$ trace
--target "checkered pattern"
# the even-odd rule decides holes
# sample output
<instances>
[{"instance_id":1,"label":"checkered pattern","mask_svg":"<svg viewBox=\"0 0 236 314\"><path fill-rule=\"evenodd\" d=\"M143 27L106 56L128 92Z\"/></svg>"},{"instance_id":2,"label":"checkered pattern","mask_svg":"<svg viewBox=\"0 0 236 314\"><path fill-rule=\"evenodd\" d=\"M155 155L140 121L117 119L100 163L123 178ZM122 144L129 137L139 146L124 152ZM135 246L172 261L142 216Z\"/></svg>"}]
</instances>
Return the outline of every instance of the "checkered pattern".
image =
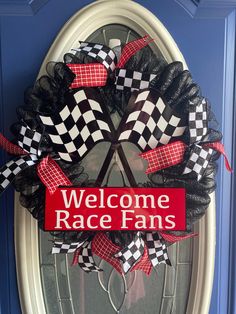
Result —
<instances>
[{"instance_id":1,"label":"checkered pattern","mask_svg":"<svg viewBox=\"0 0 236 314\"><path fill-rule=\"evenodd\" d=\"M16 145L12 143L7 139L0 133L0 147L4 149L7 153L15 155L23 155L27 154L27 152L23 150L23 149Z\"/></svg>"},{"instance_id":2,"label":"checkered pattern","mask_svg":"<svg viewBox=\"0 0 236 314\"><path fill-rule=\"evenodd\" d=\"M167 248L165 243L162 237L156 232L147 232L146 235L146 242L148 249L149 258L153 266L154 267L162 263L164 263L170 265L171 265L170 261L168 257Z\"/></svg>"},{"instance_id":3,"label":"checkered pattern","mask_svg":"<svg viewBox=\"0 0 236 314\"><path fill-rule=\"evenodd\" d=\"M70 181L56 162L51 157L47 156L41 160L37 167L37 172L40 179L47 188L50 194L53 194L56 190L58 186L68 186L72 185L71 181Z\"/></svg>"},{"instance_id":4,"label":"checkered pattern","mask_svg":"<svg viewBox=\"0 0 236 314\"><path fill-rule=\"evenodd\" d=\"M144 73L131 70L123 69L117 69L115 73L115 81L116 89L119 90L132 90L130 91L139 90L149 88L149 83L157 76L154 74Z\"/></svg>"},{"instance_id":5,"label":"checkered pattern","mask_svg":"<svg viewBox=\"0 0 236 314\"><path fill-rule=\"evenodd\" d=\"M171 139L180 137L184 133L185 127L185 122L183 116L182 118L176 115L173 111L157 92L152 90L139 91L134 97L131 97L128 108L129 113L122 118L119 141L129 141L135 144L143 151L154 149L160 144L168 144Z\"/></svg>"},{"instance_id":6,"label":"checkered pattern","mask_svg":"<svg viewBox=\"0 0 236 314\"><path fill-rule=\"evenodd\" d=\"M92 63L90 64L67 64L67 65L72 71L76 76L71 85L70 84L70 88L78 88L82 86L87 87L105 86L106 85L107 77L107 71L103 65L98 63Z\"/></svg>"},{"instance_id":7,"label":"checkered pattern","mask_svg":"<svg viewBox=\"0 0 236 314\"><path fill-rule=\"evenodd\" d=\"M143 255L144 251L144 245L145 247L144 241L141 236L141 232L137 232L133 241L126 247L116 254L115 253L115 257L116 257L122 261L123 265L122 266L125 274L126 273L127 273L141 257Z\"/></svg>"},{"instance_id":8,"label":"checkered pattern","mask_svg":"<svg viewBox=\"0 0 236 314\"><path fill-rule=\"evenodd\" d=\"M202 140L203 136L207 134L208 129L207 110L207 103L205 99L203 99L200 105L189 104L189 125L190 139L190 143L194 143Z\"/></svg>"},{"instance_id":9,"label":"checkered pattern","mask_svg":"<svg viewBox=\"0 0 236 314\"><path fill-rule=\"evenodd\" d=\"M119 260L114 257L115 253L117 253L121 248L110 241L104 233L98 232L100 233L97 233L92 242L92 252L107 262L111 265L121 274L123 273Z\"/></svg>"},{"instance_id":10,"label":"checkered pattern","mask_svg":"<svg viewBox=\"0 0 236 314\"><path fill-rule=\"evenodd\" d=\"M117 59L115 53L108 47L104 45L95 43L81 42L81 44L79 48L75 49L72 49L75 51L84 53L89 56L95 59L99 62L104 65L108 72L113 72L116 66Z\"/></svg>"},{"instance_id":11,"label":"checkered pattern","mask_svg":"<svg viewBox=\"0 0 236 314\"><path fill-rule=\"evenodd\" d=\"M16 158L6 163L0 170L0 192L1 194L14 179L17 174L18 174L23 170L35 164L38 160L37 156L33 155L29 154L31 155L26 155L19 158L19 157Z\"/></svg>"},{"instance_id":12,"label":"checkered pattern","mask_svg":"<svg viewBox=\"0 0 236 314\"><path fill-rule=\"evenodd\" d=\"M52 254L57 254L62 253L64 254L73 253L84 244L85 241L71 243L69 244L63 242L57 241L56 241L53 243Z\"/></svg>"},{"instance_id":13,"label":"checkered pattern","mask_svg":"<svg viewBox=\"0 0 236 314\"><path fill-rule=\"evenodd\" d=\"M132 55L133 55L139 50L146 46L151 42L154 40L147 35L137 40L132 41L125 45L122 51L120 60L119 61L117 65L117 68L123 68Z\"/></svg>"},{"instance_id":14,"label":"checkered pattern","mask_svg":"<svg viewBox=\"0 0 236 314\"><path fill-rule=\"evenodd\" d=\"M149 276L151 272L153 267L149 259L147 247L145 245L144 252L141 258L134 266L131 271L140 270L144 272L145 274Z\"/></svg>"},{"instance_id":15,"label":"checkered pattern","mask_svg":"<svg viewBox=\"0 0 236 314\"><path fill-rule=\"evenodd\" d=\"M193 172L197 173L197 180L199 181L202 177L212 156L213 152L213 149L205 147L205 148L195 144L192 150L188 161L185 167L183 174L187 174Z\"/></svg>"},{"instance_id":16,"label":"checkered pattern","mask_svg":"<svg viewBox=\"0 0 236 314\"><path fill-rule=\"evenodd\" d=\"M230 172L232 172L233 171L228 160L224 147L224 145L220 142L215 142L211 143L207 143L202 146L205 147L212 148L212 149L217 151L224 156L225 163L226 169Z\"/></svg>"},{"instance_id":17,"label":"checkered pattern","mask_svg":"<svg viewBox=\"0 0 236 314\"><path fill-rule=\"evenodd\" d=\"M93 148L95 144L101 141L109 141L111 138L111 131L109 126L105 121L105 115L102 106L102 102L98 102L99 96L94 90L89 88L85 90L82 89L67 97L66 104L60 112L54 113L52 117L40 116L40 118L45 127L46 131L49 135L53 144L54 151L58 153L61 159L72 162L81 160L89 150Z\"/></svg>"},{"instance_id":18,"label":"checkered pattern","mask_svg":"<svg viewBox=\"0 0 236 314\"><path fill-rule=\"evenodd\" d=\"M181 141L177 141L172 143L171 143L154 149L144 153L140 154L140 157L147 160L149 164L147 170L144 172L147 174L161 170L178 164L182 162L187 145L186 145Z\"/></svg>"},{"instance_id":19,"label":"checkered pattern","mask_svg":"<svg viewBox=\"0 0 236 314\"><path fill-rule=\"evenodd\" d=\"M81 268L86 272L87 272L96 271L94 272L102 271L102 269L101 269L97 266L96 265L95 261L94 261L91 247L92 243L91 241L86 241L83 246L81 250L79 255L79 259L78 263Z\"/></svg>"},{"instance_id":20,"label":"checkered pattern","mask_svg":"<svg viewBox=\"0 0 236 314\"><path fill-rule=\"evenodd\" d=\"M29 153L39 156L41 155L41 151L39 148L42 136L42 134L41 134L35 130L33 130L27 125L22 125L18 139L18 145L22 148Z\"/></svg>"}]
</instances>

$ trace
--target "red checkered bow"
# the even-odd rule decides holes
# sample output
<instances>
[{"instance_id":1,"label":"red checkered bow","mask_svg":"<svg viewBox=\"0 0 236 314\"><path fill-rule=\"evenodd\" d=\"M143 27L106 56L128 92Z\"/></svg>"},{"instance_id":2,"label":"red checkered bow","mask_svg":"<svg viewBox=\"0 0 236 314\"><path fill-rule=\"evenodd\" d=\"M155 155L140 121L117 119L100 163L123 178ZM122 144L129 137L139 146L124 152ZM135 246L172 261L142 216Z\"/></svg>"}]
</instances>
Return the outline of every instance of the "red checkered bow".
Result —
<instances>
[{"instance_id":1,"label":"red checkered bow","mask_svg":"<svg viewBox=\"0 0 236 314\"><path fill-rule=\"evenodd\" d=\"M147 174L163 169L176 165L182 162L183 160L184 153L187 146L186 144L185 144L181 141L176 141L176 142L168 144L140 154L140 157L147 160L149 163L148 167L145 173Z\"/></svg>"},{"instance_id":2,"label":"red checkered bow","mask_svg":"<svg viewBox=\"0 0 236 314\"><path fill-rule=\"evenodd\" d=\"M156 148L140 154L139 156L144 159L148 160L148 167L145 172L147 174L155 172L169 167L174 166L182 162L184 158L185 151L188 146L181 141L178 141L162 146ZM217 151L223 155L225 160L226 169L231 172L233 172L231 168L224 149L224 145L218 141L213 143L208 143L201 145L204 147L208 147L213 149Z\"/></svg>"},{"instance_id":3,"label":"red checkered bow","mask_svg":"<svg viewBox=\"0 0 236 314\"><path fill-rule=\"evenodd\" d=\"M49 191L50 194L53 194L56 190L59 185L68 186L72 185L71 181L70 181L56 162L51 157L47 156L48 157L43 158L37 167L37 172L39 177Z\"/></svg>"},{"instance_id":4,"label":"red checkered bow","mask_svg":"<svg viewBox=\"0 0 236 314\"><path fill-rule=\"evenodd\" d=\"M105 86L107 81L108 75L108 71L104 65L100 63L91 63L87 64L66 64L76 76L70 87L72 88L78 88L83 86L88 87ZM122 52L121 57L116 67L117 68L122 68L127 62L130 58L132 56L138 51L154 40L147 35L142 38L128 43L124 47Z\"/></svg>"}]
</instances>

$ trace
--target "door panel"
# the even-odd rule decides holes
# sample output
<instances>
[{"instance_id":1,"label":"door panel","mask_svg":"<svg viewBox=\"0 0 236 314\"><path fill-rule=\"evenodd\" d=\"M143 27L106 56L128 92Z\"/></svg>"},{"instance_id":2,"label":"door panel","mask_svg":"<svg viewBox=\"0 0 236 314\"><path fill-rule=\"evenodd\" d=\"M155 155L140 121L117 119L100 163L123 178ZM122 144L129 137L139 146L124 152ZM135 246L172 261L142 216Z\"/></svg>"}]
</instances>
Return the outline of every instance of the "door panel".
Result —
<instances>
[{"instance_id":1,"label":"door panel","mask_svg":"<svg viewBox=\"0 0 236 314\"><path fill-rule=\"evenodd\" d=\"M154 13L164 24L177 43L186 60L192 74L201 87L204 95L210 99L221 129L225 136L225 144L227 152L230 158L232 152L233 126L233 99L235 48L235 13L236 1L193 1L187 0L178 1L168 0L164 1L138 0L138 2ZM0 82L1 103L0 124L1 130L6 136L10 137L8 126L16 120L15 108L23 103L23 92L25 88L34 82L43 59L57 33L69 17L84 6L92 2L84 0L79 1L67 0L32 1L18 0L21 5L12 4L11 0L6 1L0 1L1 26L0 30L1 50L1 69ZM227 309L232 313L228 307L228 297L230 253L230 232L234 227L230 221L232 207L231 196L232 186L229 175L225 171L221 164L218 175L217 206L217 244L215 278L212 300L211 313L227 313ZM9 189L1 199L1 210L0 215L1 227L0 231L1 239L1 282L1 309L3 313L20 313L16 284L14 254L13 215L13 192ZM32 16L24 16L30 12L21 8L28 8L31 1L42 5L37 11L30 11ZM1 152L0 158L1 164L6 160L6 156ZM234 309L234 303L230 309Z\"/></svg>"}]
</instances>

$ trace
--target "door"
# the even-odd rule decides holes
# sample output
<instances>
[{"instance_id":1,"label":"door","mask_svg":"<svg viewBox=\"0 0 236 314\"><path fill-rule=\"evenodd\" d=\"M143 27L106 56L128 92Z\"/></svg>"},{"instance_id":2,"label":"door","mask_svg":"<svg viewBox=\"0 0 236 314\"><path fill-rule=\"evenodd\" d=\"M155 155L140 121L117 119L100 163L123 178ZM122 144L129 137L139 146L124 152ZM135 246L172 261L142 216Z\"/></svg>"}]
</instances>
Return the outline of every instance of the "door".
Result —
<instances>
[{"instance_id":1,"label":"door","mask_svg":"<svg viewBox=\"0 0 236 314\"><path fill-rule=\"evenodd\" d=\"M233 136L233 119L229 119L233 114L234 56L235 32L235 5L233 1L224 6L224 1L202 1L198 2L186 1L155 1L135 1L145 6L162 21L178 45L195 79L201 87L204 95L210 99L217 119L224 134L225 147L229 155L234 153L231 146ZM34 81L44 57L57 33L69 17L91 1L81 1L77 4L73 1L36 1L0 2L1 22L1 61L2 66L1 77L1 128L5 135L9 135L8 126L15 122L15 117L12 113L16 107L23 102L23 90ZM229 229L231 213L231 193L233 182L230 181L230 177L221 166L218 174L219 179L217 195L217 244L215 277L211 309L211 313L226 313L227 309L232 312L234 304L230 302L228 287L233 281L228 267L233 250L230 239L233 235L233 224ZM14 214L13 191L8 191L1 200L1 220L6 223L1 224L2 266L2 300L1 304L3 313L20 313L15 271L13 221ZM6 157L1 154L2 164ZM234 290L232 285L232 295ZM19 223L16 219L15 224Z\"/></svg>"}]
</instances>

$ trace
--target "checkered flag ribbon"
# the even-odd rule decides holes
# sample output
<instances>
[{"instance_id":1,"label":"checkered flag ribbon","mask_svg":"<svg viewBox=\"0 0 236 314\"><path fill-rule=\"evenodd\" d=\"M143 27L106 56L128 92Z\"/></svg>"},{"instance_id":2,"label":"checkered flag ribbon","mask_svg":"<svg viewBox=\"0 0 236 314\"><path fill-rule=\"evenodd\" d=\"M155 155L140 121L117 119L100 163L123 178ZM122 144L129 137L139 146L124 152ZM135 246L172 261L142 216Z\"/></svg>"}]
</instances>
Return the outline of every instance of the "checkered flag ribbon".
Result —
<instances>
[{"instance_id":1,"label":"checkered flag ribbon","mask_svg":"<svg viewBox=\"0 0 236 314\"><path fill-rule=\"evenodd\" d=\"M68 244L60 241L56 241L53 243L52 254L57 254L61 253L66 254L73 253L78 249L84 244L86 240L81 241L75 242Z\"/></svg>"},{"instance_id":2,"label":"checkered flag ribbon","mask_svg":"<svg viewBox=\"0 0 236 314\"><path fill-rule=\"evenodd\" d=\"M39 156L40 156L42 152L40 149L40 145L42 137L42 134L39 132L35 130L32 130L28 125L24 124L22 124L19 134L18 139L18 145L25 151L31 154L33 154Z\"/></svg>"},{"instance_id":3,"label":"checkered flag ribbon","mask_svg":"<svg viewBox=\"0 0 236 314\"><path fill-rule=\"evenodd\" d=\"M94 147L94 145L101 141L110 141L112 137L111 134L111 130L105 119L106 115L106 110L98 93L94 90L88 88L85 90L81 89L73 94L75 95L69 94L62 109L50 116L40 116L40 118L45 127L46 132L49 134L55 151L59 154L60 158L69 162L81 160L86 154L90 150Z\"/></svg>"},{"instance_id":4,"label":"checkered flag ribbon","mask_svg":"<svg viewBox=\"0 0 236 314\"><path fill-rule=\"evenodd\" d=\"M171 263L169 259L166 245L164 239L157 233L159 232L146 232L146 243L148 248L148 252L149 258L153 266L154 267L162 263L167 264L171 266Z\"/></svg>"},{"instance_id":5,"label":"checkered flag ribbon","mask_svg":"<svg viewBox=\"0 0 236 314\"><path fill-rule=\"evenodd\" d=\"M137 92L134 92L130 99L127 110L128 112L123 118L121 122L119 131L120 131L119 141L128 141L133 143L139 147L143 151L147 151L155 148L159 145L164 145L168 144L170 140L175 138L177 139L184 133L186 126L185 118L177 115L173 110L156 91L150 89Z\"/></svg>"},{"instance_id":6,"label":"checkered flag ribbon","mask_svg":"<svg viewBox=\"0 0 236 314\"><path fill-rule=\"evenodd\" d=\"M207 134L208 130L208 126L207 109L208 108L207 103L205 98L203 98L200 104L196 105L195 105L191 103L189 106L189 124L190 140L190 144L201 141L203 137Z\"/></svg>"},{"instance_id":7,"label":"checkered flag ribbon","mask_svg":"<svg viewBox=\"0 0 236 314\"><path fill-rule=\"evenodd\" d=\"M86 241L83 245L81 250L79 254L78 263L79 266L86 272L95 272L102 271L102 269L97 266L94 260L92 252L92 241Z\"/></svg>"},{"instance_id":8,"label":"checkered flag ribbon","mask_svg":"<svg viewBox=\"0 0 236 314\"><path fill-rule=\"evenodd\" d=\"M122 69L130 58L132 56L138 51L150 43L152 40L148 35L133 41L125 45L122 51L120 59L117 65L116 55L114 51L105 45L83 42L79 48L72 50L83 53L95 59L100 63L78 64L66 64L76 76L70 87L73 88L85 87L105 86L108 76L113 74L115 70L115 85L118 90L134 90L148 88L150 81L154 79L156 75L147 73L143 73L131 70Z\"/></svg>"},{"instance_id":9,"label":"checkered flag ribbon","mask_svg":"<svg viewBox=\"0 0 236 314\"><path fill-rule=\"evenodd\" d=\"M112 73L115 69L117 61L116 55L115 54L112 49L104 45L95 43L81 42L79 48L73 49L73 51L80 52L85 54L90 57L91 57L96 60L100 63L106 68L109 73Z\"/></svg>"},{"instance_id":10,"label":"checkered flag ribbon","mask_svg":"<svg viewBox=\"0 0 236 314\"><path fill-rule=\"evenodd\" d=\"M31 154L30 154L25 155L20 157L17 157L14 159L6 163L0 170L0 194L12 183L15 178L16 175L27 168L37 163L38 159L39 158L35 155Z\"/></svg>"},{"instance_id":11,"label":"checkered flag ribbon","mask_svg":"<svg viewBox=\"0 0 236 314\"><path fill-rule=\"evenodd\" d=\"M196 173L198 182L201 179L208 165L213 153L213 148L203 147L199 145L195 144L194 145L191 151L190 156L185 167L183 174L187 174L192 172Z\"/></svg>"},{"instance_id":12,"label":"checkered flag ribbon","mask_svg":"<svg viewBox=\"0 0 236 314\"><path fill-rule=\"evenodd\" d=\"M148 88L150 83L156 76L155 74L144 73L136 71L126 69L122 68L123 69L117 69L115 72L115 81L116 89L119 90L129 90L133 91L136 90L140 90Z\"/></svg>"},{"instance_id":13,"label":"checkered flag ribbon","mask_svg":"<svg viewBox=\"0 0 236 314\"><path fill-rule=\"evenodd\" d=\"M147 174L151 173L170 167L178 164L182 162L184 158L184 155L187 145L181 141L175 141L177 142L170 143L166 145L153 149L144 153L140 154L140 157L147 160L148 162L148 167L145 172Z\"/></svg>"},{"instance_id":14,"label":"checkered flag ribbon","mask_svg":"<svg viewBox=\"0 0 236 314\"><path fill-rule=\"evenodd\" d=\"M121 260L124 273L127 273L135 264L142 256L144 252L145 244L143 238L142 240L141 232L137 232L137 234L135 236L133 241L126 247L122 249L122 250L115 254L115 258L116 257Z\"/></svg>"}]
</instances>

